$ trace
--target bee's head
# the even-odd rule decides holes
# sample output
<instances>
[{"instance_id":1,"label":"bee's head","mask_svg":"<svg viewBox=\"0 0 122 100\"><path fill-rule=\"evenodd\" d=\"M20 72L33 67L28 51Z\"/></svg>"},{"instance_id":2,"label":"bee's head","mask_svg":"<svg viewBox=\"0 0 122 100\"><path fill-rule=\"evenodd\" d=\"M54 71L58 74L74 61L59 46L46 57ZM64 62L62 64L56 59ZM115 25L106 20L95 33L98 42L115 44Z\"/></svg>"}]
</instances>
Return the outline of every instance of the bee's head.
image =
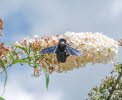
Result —
<instances>
[{"instance_id":1,"label":"bee's head","mask_svg":"<svg viewBox=\"0 0 122 100\"><path fill-rule=\"evenodd\" d=\"M63 38L59 40L59 45L62 46L66 46L66 39L63 39Z\"/></svg>"}]
</instances>

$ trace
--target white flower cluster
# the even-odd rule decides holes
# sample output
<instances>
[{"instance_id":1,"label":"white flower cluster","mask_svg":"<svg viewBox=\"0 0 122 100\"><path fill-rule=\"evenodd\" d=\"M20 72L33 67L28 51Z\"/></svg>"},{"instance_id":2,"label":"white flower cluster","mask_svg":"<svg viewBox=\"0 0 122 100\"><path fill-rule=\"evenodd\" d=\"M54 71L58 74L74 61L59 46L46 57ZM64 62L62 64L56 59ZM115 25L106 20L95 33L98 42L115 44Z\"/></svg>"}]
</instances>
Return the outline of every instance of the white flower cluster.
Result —
<instances>
[{"instance_id":1,"label":"white flower cluster","mask_svg":"<svg viewBox=\"0 0 122 100\"><path fill-rule=\"evenodd\" d=\"M118 49L118 42L106 36L101 33L88 33L90 32L84 33L80 33L69 32L65 33L66 38L70 41L72 41L73 46L81 51L82 53L81 59L84 60L84 64L86 61L86 63L90 62L95 63L106 63L111 62L117 57Z\"/></svg>"},{"instance_id":2,"label":"white flower cluster","mask_svg":"<svg viewBox=\"0 0 122 100\"><path fill-rule=\"evenodd\" d=\"M70 56L67 58L67 62L65 63L63 63L59 64L59 68L58 72L60 72L70 70L72 69L81 67L87 64L88 63L103 63L105 64L110 62L111 64L116 59L118 51L118 42L106 36L101 33L92 33L90 32L82 33L68 32L64 34L64 38L67 39L67 40L71 46L79 50L82 54L79 58L79 56Z\"/></svg>"},{"instance_id":3,"label":"white flower cluster","mask_svg":"<svg viewBox=\"0 0 122 100\"><path fill-rule=\"evenodd\" d=\"M74 68L78 68L84 66L88 63L107 63L112 62L116 59L118 51L118 42L106 36L101 33L94 33L88 32L82 33L68 32L63 35L59 35L47 37L42 37L39 39L36 37L35 37L32 39L27 40L25 41L31 43L32 40L33 47L37 48L37 51L39 47L43 48L50 47L50 46L57 45L60 38L65 38L67 41L67 45L69 45L74 48L80 51L82 54L83 55L79 56L72 55L68 57L66 62L64 63L58 63L56 59L56 55L55 54L45 55L46 58L41 59L41 65L44 65L44 67L48 68L48 66L52 66L53 67L53 71L60 72L62 72L74 69ZM47 58L51 58L52 60L51 62L46 59ZM18 43L21 44L21 43L22 42ZM36 50L35 48L34 50ZM47 63L48 61L48 65ZM50 69L52 69L51 67Z\"/></svg>"}]
</instances>

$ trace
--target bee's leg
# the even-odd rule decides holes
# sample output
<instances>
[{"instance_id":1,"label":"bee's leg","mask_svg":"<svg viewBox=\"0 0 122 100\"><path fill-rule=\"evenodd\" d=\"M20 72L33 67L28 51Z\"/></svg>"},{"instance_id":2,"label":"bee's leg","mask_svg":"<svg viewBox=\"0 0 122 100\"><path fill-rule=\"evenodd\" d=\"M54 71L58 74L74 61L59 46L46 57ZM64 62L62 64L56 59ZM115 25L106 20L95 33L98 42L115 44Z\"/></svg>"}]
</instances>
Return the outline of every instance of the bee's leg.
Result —
<instances>
[{"instance_id":1,"label":"bee's leg","mask_svg":"<svg viewBox=\"0 0 122 100\"><path fill-rule=\"evenodd\" d=\"M66 57L70 56L68 55L70 54L66 53Z\"/></svg>"},{"instance_id":2,"label":"bee's leg","mask_svg":"<svg viewBox=\"0 0 122 100\"><path fill-rule=\"evenodd\" d=\"M68 55L70 54L66 51L65 50L66 54L66 57L70 56Z\"/></svg>"}]
</instances>

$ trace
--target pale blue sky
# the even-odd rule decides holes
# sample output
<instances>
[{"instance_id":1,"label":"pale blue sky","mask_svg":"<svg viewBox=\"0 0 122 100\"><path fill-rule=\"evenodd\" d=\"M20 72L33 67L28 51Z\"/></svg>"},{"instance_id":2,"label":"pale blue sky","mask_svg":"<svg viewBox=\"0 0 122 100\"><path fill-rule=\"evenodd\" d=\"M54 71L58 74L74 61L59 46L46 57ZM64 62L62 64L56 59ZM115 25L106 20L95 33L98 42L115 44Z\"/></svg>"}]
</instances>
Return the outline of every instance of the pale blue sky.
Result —
<instances>
[{"instance_id":1,"label":"pale blue sky","mask_svg":"<svg viewBox=\"0 0 122 100\"><path fill-rule=\"evenodd\" d=\"M22 40L25 36L29 36L35 34L47 35L62 34L68 31L79 32L102 32L106 35L117 40L122 38L122 19L121 21L122 15L122 1L120 0L82 0L25 0L0 0L0 17L4 19L5 28L2 32L4 33L8 41L15 41ZM3 96L8 100L85 100L90 89L94 87L101 82L104 77L109 74L113 67L109 64L97 64L93 65L89 64L84 68L78 69L64 73L60 74L61 73L55 73L50 76L51 78L48 91L46 91L45 84L45 80L43 76L35 78L30 75L34 72L30 67L26 66L22 66L16 65L8 69L9 74L9 78L7 83L6 92ZM119 49L119 55L122 55L122 53ZM2 80L0 83L2 89ZM118 58L122 60L122 56ZM0 78L3 78L3 74L1 77Z\"/></svg>"}]
</instances>

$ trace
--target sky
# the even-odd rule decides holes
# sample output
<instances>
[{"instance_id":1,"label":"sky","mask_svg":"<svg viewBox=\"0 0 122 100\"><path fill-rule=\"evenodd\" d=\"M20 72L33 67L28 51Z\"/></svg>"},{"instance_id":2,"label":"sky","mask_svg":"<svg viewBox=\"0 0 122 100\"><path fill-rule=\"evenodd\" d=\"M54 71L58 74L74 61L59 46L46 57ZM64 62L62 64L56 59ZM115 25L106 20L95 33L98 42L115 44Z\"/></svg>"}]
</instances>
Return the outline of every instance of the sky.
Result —
<instances>
[{"instance_id":1,"label":"sky","mask_svg":"<svg viewBox=\"0 0 122 100\"><path fill-rule=\"evenodd\" d=\"M4 21L5 29L1 32L5 34L6 41L14 42L22 40L25 36L31 36L35 34L41 34L41 36L49 35L62 34L68 31L75 32L101 32L106 35L116 40L120 39L122 35L122 19L121 21L122 15L122 0L34 0L8 0L0 0L0 16ZM6 88L6 91L3 97L7 100L64 100L84 100L88 97L88 93L90 89L100 84L102 79L106 77L110 73L113 68L112 64L97 64L93 65L89 63L85 68L76 69L63 73L55 73L50 76L50 82L48 92L46 89L45 84L45 80L44 76L39 76L41 77L36 78L32 76L33 70L26 65L22 66L18 65L13 66L7 70L9 75ZM118 58L121 63L122 59L122 51L120 47ZM4 81L0 81L0 91L3 87L3 82ZM4 75L3 73L0 77L2 79Z\"/></svg>"}]
</instances>

